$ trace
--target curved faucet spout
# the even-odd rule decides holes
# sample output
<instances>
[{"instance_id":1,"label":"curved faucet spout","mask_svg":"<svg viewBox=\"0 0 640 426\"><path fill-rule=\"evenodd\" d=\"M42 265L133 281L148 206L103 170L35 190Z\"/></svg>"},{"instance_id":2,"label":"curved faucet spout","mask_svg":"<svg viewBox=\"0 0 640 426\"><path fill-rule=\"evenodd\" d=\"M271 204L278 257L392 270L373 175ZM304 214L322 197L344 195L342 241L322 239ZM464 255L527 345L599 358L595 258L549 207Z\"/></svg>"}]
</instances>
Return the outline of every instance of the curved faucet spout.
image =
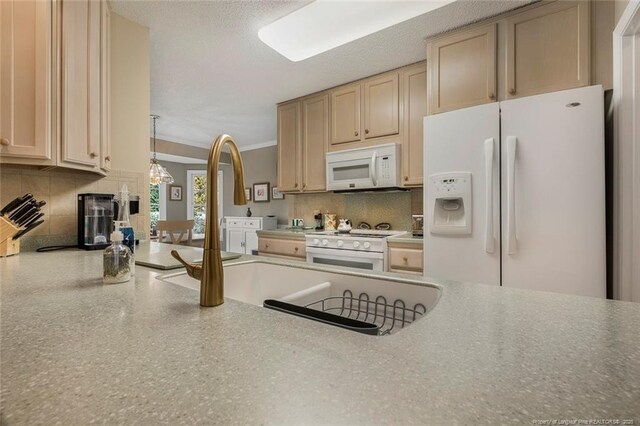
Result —
<instances>
[{"instance_id":1,"label":"curved faucet spout","mask_svg":"<svg viewBox=\"0 0 640 426\"><path fill-rule=\"evenodd\" d=\"M243 167L241 156L236 144L231 136L224 134L217 137L213 143L209 154L207 168L207 191L206 222L203 259L202 265L187 263L175 250L171 251L172 256L182 263L186 268L188 275L201 281L200 306L217 306L224 303L224 283L223 270L220 249L220 239L219 216L217 199L218 177L218 170L221 153L225 145L229 145L234 174L234 204L239 205L247 204L244 189Z\"/></svg>"}]
</instances>

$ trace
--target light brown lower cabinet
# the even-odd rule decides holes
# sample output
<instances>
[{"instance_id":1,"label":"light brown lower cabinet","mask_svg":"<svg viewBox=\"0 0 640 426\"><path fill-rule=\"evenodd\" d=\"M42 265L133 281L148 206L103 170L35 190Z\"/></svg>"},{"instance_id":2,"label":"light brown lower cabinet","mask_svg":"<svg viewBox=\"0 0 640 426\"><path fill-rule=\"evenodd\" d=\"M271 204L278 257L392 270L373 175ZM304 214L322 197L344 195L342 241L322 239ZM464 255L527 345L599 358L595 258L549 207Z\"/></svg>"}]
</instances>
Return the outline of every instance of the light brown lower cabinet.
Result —
<instances>
[{"instance_id":1,"label":"light brown lower cabinet","mask_svg":"<svg viewBox=\"0 0 640 426\"><path fill-rule=\"evenodd\" d=\"M420 244L400 242L393 242L388 239L388 263L389 265L388 270L391 272L395 272L422 275L423 271L423 249Z\"/></svg>"},{"instance_id":2,"label":"light brown lower cabinet","mask_svg":"<svg viewBox=\"0 0 640 426\"><path fill-rule=\"evenodd\" d=\"M259 236L258 241L258 250L260 256L266 256L306 261L306 243L304 238L286 237L288 236L278 237L265 237Z\"/></svg>"}]
</instances>

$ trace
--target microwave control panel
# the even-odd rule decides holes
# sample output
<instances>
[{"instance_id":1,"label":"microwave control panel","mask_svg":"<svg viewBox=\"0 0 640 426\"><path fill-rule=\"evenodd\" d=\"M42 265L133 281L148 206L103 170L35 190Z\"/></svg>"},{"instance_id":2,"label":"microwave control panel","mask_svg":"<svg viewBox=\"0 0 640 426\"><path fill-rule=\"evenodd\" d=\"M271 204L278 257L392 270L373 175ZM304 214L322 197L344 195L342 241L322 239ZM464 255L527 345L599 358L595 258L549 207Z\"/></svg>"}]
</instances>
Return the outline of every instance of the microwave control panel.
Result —
<instances>
[{"instance_id":1,"label":"microwave control panel","mask_svg":"<svg viewBox=\"0 0 640 426\"><path fill-rule=\"evenodd\" d=\"M378 157L378 173L379 179L386 180L391 179L391 162L389 156Z\"/></svg>"}]
</instances>

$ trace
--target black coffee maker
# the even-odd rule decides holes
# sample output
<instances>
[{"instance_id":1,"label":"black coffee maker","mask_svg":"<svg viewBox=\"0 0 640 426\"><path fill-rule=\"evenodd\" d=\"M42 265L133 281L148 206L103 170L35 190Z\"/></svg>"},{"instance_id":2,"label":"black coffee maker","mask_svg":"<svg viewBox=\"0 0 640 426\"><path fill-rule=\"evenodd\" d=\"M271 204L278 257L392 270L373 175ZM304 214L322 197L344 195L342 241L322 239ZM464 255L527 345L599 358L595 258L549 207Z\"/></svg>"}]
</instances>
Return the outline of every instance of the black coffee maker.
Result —
<instances>
[{"instance_id":1,"label":"black coffee maker","mask_svg":"<svg viewBox=\"0 0 640 426\"><path fill-rule=\"evenodd\" d=\"M78 247L87 250L94 250L103 249L110 245L110 236L113 229L114 207L114 194L87 193L78 195Z\"/></svg>"}]
</instances>

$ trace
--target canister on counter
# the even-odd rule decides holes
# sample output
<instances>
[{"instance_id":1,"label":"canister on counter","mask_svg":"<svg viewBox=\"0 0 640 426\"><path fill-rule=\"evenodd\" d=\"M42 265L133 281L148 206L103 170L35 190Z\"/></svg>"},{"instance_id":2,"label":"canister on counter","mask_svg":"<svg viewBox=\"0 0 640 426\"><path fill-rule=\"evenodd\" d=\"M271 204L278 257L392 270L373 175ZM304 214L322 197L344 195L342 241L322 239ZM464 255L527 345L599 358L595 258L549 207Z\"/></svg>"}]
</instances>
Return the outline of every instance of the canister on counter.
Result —
<instances>
[{"instance_id":1,"label":"canister on counter","mask_svg":"<svg viewBox=\"0 0 640 426\"><path fill-rule=\"evenodd\" d=\"M326 213L324 216L324 228L327 232L328 231L336 230L337 222L337 216L336 214Z\"/></svg>"}]
</instances>

